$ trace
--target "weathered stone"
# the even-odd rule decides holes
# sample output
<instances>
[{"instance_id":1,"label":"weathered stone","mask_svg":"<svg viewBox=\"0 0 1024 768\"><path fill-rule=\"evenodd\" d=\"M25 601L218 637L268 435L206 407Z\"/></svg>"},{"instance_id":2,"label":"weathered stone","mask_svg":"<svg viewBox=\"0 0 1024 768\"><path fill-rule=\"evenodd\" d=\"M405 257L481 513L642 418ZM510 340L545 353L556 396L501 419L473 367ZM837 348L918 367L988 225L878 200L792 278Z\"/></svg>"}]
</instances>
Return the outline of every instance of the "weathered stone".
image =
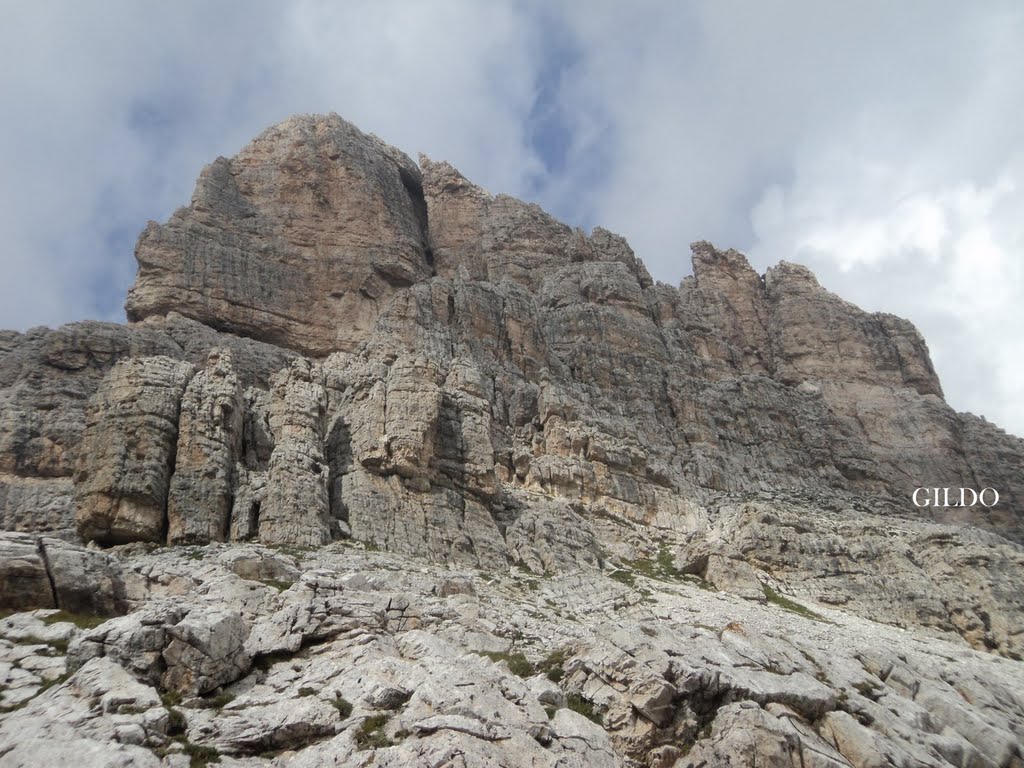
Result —
<instances>
[{"instance_id":1,"label":"weathered stone","mask_svg":"<svg viewBox=\"0 0 1024 768\"><path fill-rule=\"evenodd\" d=\"M193 377L184 391L181 407L174 474L171 480L168 503L168 544L201 544L228 539L234 493L236 464L241 454L243 431L243 394L237 377L232 370L230 352L219 350L211 354L206 368Z\"/></svg>"},{"instance_id":2,"label":"weathered stone","mask_svg":"<svg viewBox=\"0 0 1024 768\"><path fill-rule=\"evenodd\" d=\"M805 268L783 263L760 277L739 252L694 243L693 274L676 287L654 283L623 239L597 227L589 236L518 200L486 194L447 164L422 160L422 173L403 155L336 118L299 117L266 132L235 157L205 169L190 207L142 234L127 327L93 322L0 335L0 527L24 532L0 538L0 609L48 606L0 620L0 706L21 708L0 714L0 764L23 764L34 749L54 763L147 760L159 748L174 767L205 746L242 765L263 764L269 750L293 768L325 764L605 765L1014 766L1020 762L1024 556L1024 441L945 404L924 341L905 320L861 311L825 290ZM914 486L996 487L1001 501L992 509L917 509L908 498ZM134 612L83 632L56 608L93 613ZM175 689L186 698L174 713L154 704L152 686ZM76 506L78 530L115 555L67 544ZM275 554L250 540L299 548ZM203 546L154 548L166 540Z\"/></svg>"},{"instance_id":3,"label":"weathered stone","mask_svg":"<svg viewBox=\"0 0 1024 768\"><path fill-rule=\"evenodd\" d=\"M75 475L78 530L83 539L109 544L143 541L161 542L165 541L167 496L176 448L180 402L193 370L192 365L161 357L129 359L118 363L104 381L90 404L86 420L86 429Z\"/></svg>"},{"instance_id":4,"label":"weathered stone","mask_svg":"<svg viewBox=\"0 0 1024 768\"><path fill-rule=\"evenodd\" d=\"M213 608L206 610L194 610L178 623L167 628L168 643L161 653L166 669L161 678L161 684L164 688L190 694L202 694L240 678L249 670L250 658L244 649L249 630L239 614L229 609Z\"/></svg>"},{"instance_id":5,"label":"weathered stone","mask_svg":"<svg viewBox=\"0 0 1024 768\"><path fill-rule=\"evenodd\" d=\"M0 532L0 604L7 610L27 610L37 608L58 608L72 613L105 616L123 613L127 606L121 566L116 559L104 553L92 551L59 539L26 534Z\"/></svg>"},{"instance_id":6,"label":"weathered stone","mask_svg":"<svg viewBox=\"0 0 1024 768\"><path fill-rule=\"evenodd\" d=\"M130 321L175 311L213 327L317 355L354 347L373 326L378 310L396 290L432 274L425 251L425 215L418 168L406 156L334 115L294 117L264 132L231 160L220 158L202 170L190 207L179 210L166 225L150 224L140 237L135 251L141 270L125 304Z\"/></svg>"},{"instance_id":7,"label":"weathered stone","mask_svg":"<svg viewBox=\"0 0 1024 768\"><path fill-rule=\"evenodd\" d=\"M27 610L35 608L55 607L55 598L44 558L40 549L38 537L25 534L15 534L5 533L0 535L0 604L7 610Z\"/></svg>"},{"instance_id":8,"label":"weathered stone","mask_svg":"<svg viewBox=\"0 0 1024 768\"><path fill-rule=\"evenodd\" d=\"M263 543L318 545L331 540L328 493L328 466L323 453L327 399L320 367L299 359L275 378L269 424L275 440L262 501L259 508L258 537Z\"/></svg>"},{"instance_id":9,"label":"weathered stone","mask_svg":"<svg viewBox=\"0 0 1024 768\"><path fill-rule=\"evenodd\" d=\"M716 554L709 556L704 578L720 590L727 591L747 599L765 602L766 598L761 584L758 580L753 569L746 561L731 558Z\"/></svg>"}]
</instances>

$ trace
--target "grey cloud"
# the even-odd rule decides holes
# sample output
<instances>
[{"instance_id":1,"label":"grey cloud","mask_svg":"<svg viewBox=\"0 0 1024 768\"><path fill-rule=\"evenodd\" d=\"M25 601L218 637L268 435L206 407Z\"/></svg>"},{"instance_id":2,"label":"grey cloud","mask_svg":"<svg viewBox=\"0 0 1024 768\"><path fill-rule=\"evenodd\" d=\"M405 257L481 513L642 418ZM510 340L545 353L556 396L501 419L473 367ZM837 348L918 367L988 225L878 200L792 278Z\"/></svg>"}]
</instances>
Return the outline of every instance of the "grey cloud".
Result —
<instances>
[{"instance_id":1,"label":"grey cloud","mask_svg":"<svg viewBox=\"0 0 1024 768\"><path fill-rule=\"evenodd\" d=\"M56 3L8 8L0 36L0 98L9 117L0 128L0 233L3 237L0 326L21 328L95 316L119 319L121 294L133 271L130 233L187 201L199 168L219 154L230 154L266 126L295 111L335 111L403 149L449 160L490 190L529 195L573 223L600 224L624 233L657 278L674 282L689 270L687 244L698 237L746 250L760 270L783 258L808 262L828 288L866 307L907 316L921 327L931 346L950 401L1024 434L1023 353L1015 331L1022 324L1024 221L1020 80L1024 67L1024 13L1016 3L865 3L592 2L583 14L577 2L332 2L300 0L294 3ZM529 135L528 120L552 52L543 49L542 25L555 25L572 50L559 71L552 108L571 139L562 170L546 174Z\"/></svg>"}]
</instances>

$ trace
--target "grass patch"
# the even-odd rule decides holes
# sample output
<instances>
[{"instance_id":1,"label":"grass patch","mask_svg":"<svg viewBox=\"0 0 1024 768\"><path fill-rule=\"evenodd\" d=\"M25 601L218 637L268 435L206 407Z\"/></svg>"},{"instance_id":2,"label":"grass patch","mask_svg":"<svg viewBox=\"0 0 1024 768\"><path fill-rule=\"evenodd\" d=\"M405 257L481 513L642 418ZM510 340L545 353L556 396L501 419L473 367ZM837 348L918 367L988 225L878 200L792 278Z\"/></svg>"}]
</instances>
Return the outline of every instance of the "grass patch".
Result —
<instances>
[{"instance_id":1,"label":"grass patch","mask_svg":"<svg viewBox=\"0 0 1024 768\"><path fill-rule=\"evenodd\" d=\"M562 680L565 674L564 664L572 653L572 649L564 648L551 652L538 666L537 671L544 673L549 680L557 684Z\"/></svg>"},{"instance_id":2,"label":"grass patch","mask_svg":"<svg viewBox=\"0 0 1024 768\"><path fill-rule=\"evenodd\" d=\"M282 592L291 587L294 583L294 581L290 581L270 579L261 579L260 582L270 587L275 588L278 592Z\"/></svg>"},{"instance_id":3,"label":"grass patch","mask_svg":"<svg viewBox=\"0 0 1024 768\"><path fill-rule=\"evenodd\" d=\"M365 718L354 735L358 750L377 749L392 746L392 742L384 732L384 728L391 716L387 714L380 714Z\"/></svg>"},{"instance_id":4,"label":"grass patch","mask_svg":"<svg viewBox=\"0 0 1024 768\"><path fill-rule=\"evenodd\" d=\"M170 690L160 694L161 701L166 708L171 708L180 705L182 700L182 697L180 692L174 690Z\"/></svg>"},{"instance_id":5,"label":"grass patch","mask_svg":"<svg viewBox=\"0 0 1024 768\"><path fill-rule=\"evenodd\" d=\"M44 654L49 656L60 655L66 655L69 645L69 641L65 639L52 639L48 640L34 635L30 635L11 641L18 645L42 645L47 646L56 653L49 653Z\"/></svg>"},{"instance_id":6,"label":"grass patch","mask_svg":"<svg viewBox=\"0 0 1024 768\"><path fill-rule=\"evenodd\" d=\"M307 697L316 695L317 692L316 689L309 687L301 687L298 691L298 697Z\"/></svg>"},{"instance_id":7,"label":"grass patch","mask_svg":"<svg viewBox=\"0 0 1024 768\"><path fill-rule=\"evenodd\" d=\"M818 621L827 621L825 618L804 606L778 593L768 585L763 585L763 591L768 602L776 605L786 610L803 617Z\"/></svg>"},{"instance_id":8,"label":"grass patch","mask_svg":"<svg viewBox=\"0 0 1024 768\"><path fill-rule=\"evenodd\" d=\"M480 655L487 657L496 662L505 661L509 668L510 672L519 677L526 678L533 676L536 672L533 666L522 653L488 652L480 652Z\"/></svg>"},{"instance_id":9,"label":"grass patch","mask_svg":"<svg viewBox=\"0 0 1024 768\"><path fill-rule=\"evenodd\" d=\"M351 714L354 706L339 694L337 694L331 703L339 713L342 720L347 719Z\"/></svg>"},{"instance_id":10,"label":"grass patch","mask_svg":"<svg viewBox=\"0 0 1024 768\"><path fill-rule=\"evenodd\" d=\"M221 762L218 750L212 747L198 745L185 741L183 744L183 750L190 760L190 768L203 768L208 765Z\"/></svg>"},{"instance_id":11,"label":"grass patch","mask_svg":"<svg viewBox=\"0 0 1024 768\"><path fill-rule=\"evenodd\" d=\"M226 706L234 700L235 696L232 694L225 692L209 698L202 699L201 708L208 709L215 709L219 710Z\"/></svg>"},{"instance_id":12,"label":"grass patch","mask_svg":"<svg viewBox=\"0 0 1024 768\"><path fill-rule=\"evenodd\" d=\"M718 590L713 583L693 574L682 574L681 580L687 583L709 592L717 592Z\"/></svg>"},{"instance_id":13,"label":"grass patch","mask_svg":"<svg viewBox=\"0 0 1024 768\"><path fill-rule=\"evenodd\" d=\"M99 616L88 614L79 614L61 610L53 614L42 619L43 623L47 625L68 622L73 624L80 629L92 629L106 622L110 617Z\"/></svg>"},{"instance_id":14,"label":"grass patch","mask_svg":"<svg viewBox=\"0 0 1024 768\"><path fill-rule=\"evenodd\" d=\"M634 573L628 570L620 569L610 574L610 578L623 584L631 588L635 588L636 578Z\"/></svg>"},{"instance_id":15,"label":"grass patch","mask_svg":"<svg viewBox=\"0 0 1024 768\"><path fill-rule=\"evenodd\" d=\"M566 698L567 703L567 707L571 710L580 714L597 724L603 726L603 720L601 715L596 711L592 702L578 694L574 693L569 693Z\"/></svg>"},{"instance_id":16,"label":"grass patch","mask_svg":"<svg viewBox=\"0 0 1024 768\"><path fill-rule=\"evenodd\" d=\"M678 582L687 575L675 567L672 552L668 547L662 546L655 559L645 558L640 558L633 560L624 560L625 564L634 571L654 580L666 582Z\"/></svg>"},{"instance_id":17,"label":"grass patch","mask_svg":"<svg viewBox=\"0 0 1024 768\"><path fill-rule=\"evenodd\" d=\"M63 683L69 679L73 673L71 672L65 672L65 673L51 680L43 680L35 696L37 696L54 687Z\"/></svg>"}]
</instances>

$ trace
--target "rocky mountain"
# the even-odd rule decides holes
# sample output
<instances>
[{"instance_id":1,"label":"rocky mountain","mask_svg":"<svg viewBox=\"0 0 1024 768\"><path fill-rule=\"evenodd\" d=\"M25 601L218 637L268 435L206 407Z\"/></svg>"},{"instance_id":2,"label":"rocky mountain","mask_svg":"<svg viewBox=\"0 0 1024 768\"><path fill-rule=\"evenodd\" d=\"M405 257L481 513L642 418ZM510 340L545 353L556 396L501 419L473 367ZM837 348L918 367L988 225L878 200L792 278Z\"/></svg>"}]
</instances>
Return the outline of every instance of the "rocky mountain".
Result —
<instances>
[{"instance_id":1,"label":"rocky mountain","mask_svg":"<svg viewBox=\"0 0 1024 768\"><path fill-rule=\"evenodd\" d=\"M0 767L46 765L459 766L1024 766L1024 441L946 404L922 336L904 319L862 311L825 290L805 267L783 262L760 276L738 252L693 244L693 274L676 287L654 282L622 238L598 227L588 235L517 199L487 194L446 163L410 158L334 115L293 117L203 170L190 205L141 233L126 325L87 322L0 336L0 612ZM917 487L994 488L1000 499L994 506L918 507L910 497Z\"/></svg>"}]
</instances>

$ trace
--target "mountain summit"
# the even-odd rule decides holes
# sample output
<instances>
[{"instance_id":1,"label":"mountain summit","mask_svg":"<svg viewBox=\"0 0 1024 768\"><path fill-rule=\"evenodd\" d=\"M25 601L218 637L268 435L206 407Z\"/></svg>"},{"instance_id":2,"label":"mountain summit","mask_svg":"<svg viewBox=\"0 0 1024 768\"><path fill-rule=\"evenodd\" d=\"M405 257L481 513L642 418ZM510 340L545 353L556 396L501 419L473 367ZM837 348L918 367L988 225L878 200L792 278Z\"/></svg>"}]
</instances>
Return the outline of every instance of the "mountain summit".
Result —
<instances>
[{"instance_id":1,"label":"mountain summit","mask_svg":"<svg viewBox=\"0 0 1024 768\"><path fill-rule=\"evenodd\" d=\"M0 626L0 766L61 763L64 740L107 765L184 765L205 749L253 765L360 765L371 749L378 765L797 765L843 766L1022 765L1024 756L1024 441L946 404L924 340L908 321L864 312L824 289L807 268L784 262L759 275L740 252L693 243L693 274L677 286L655 283L624 239L599 227L588 235L515 198L488 194L447 163L412 159L336 116L294 116L202 170L190 205L142 231L136 249L139 272L126 301L128 325L87 322L0 338L0 608L14 612ZM951 494L989 492L973 505L938 505L940 490ZM129 703L89 710L83 690ZM81 615L115 616L93 629L74 626ZM49 650L21 652L26 638Z\"/></svg>"}]
</instances>

